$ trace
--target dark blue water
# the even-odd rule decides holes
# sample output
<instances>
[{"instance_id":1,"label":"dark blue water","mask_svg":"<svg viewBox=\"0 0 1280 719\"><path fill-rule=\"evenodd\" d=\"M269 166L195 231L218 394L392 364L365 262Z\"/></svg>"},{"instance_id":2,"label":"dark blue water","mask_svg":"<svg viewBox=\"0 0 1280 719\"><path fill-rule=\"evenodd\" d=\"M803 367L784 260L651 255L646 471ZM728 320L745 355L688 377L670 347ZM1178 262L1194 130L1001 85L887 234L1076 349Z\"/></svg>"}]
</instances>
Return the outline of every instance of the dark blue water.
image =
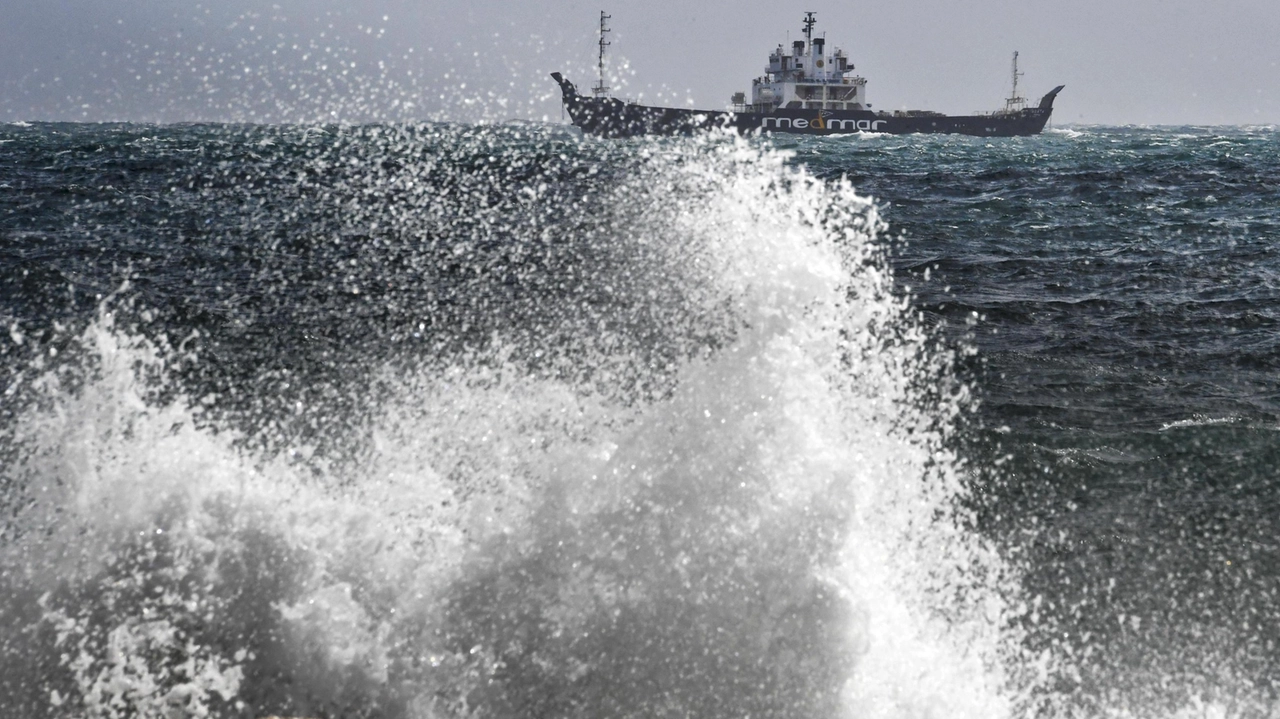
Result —
<instances>
[{"instance_id":1,"label":"dark blue water","mask_svg":"<svg viewBox=\"0 0 1280 719\"><path fill-rule=\"evenodd\" d=\"M798 147L801 158L823 176L847 171L859 188L887 202L885 215L903 238L895 255L899 279L917 294L916 305L955 339L966 338L978 351L965 365L982 398L973 436L986 466L1000 463L984 513L1025 555L1024 585L1053 604L1052 630L1038 633L1077 659L1078 672L1058 679L1058 688L1099 713L1119 703L1133 711L1174 712L1183 695L1226 697L1227 715L1249 715L1253 701L1275 707L1280 597L1280 468L1277 321L1280 316L1280 143L1274 128L1187 128L1082 128L998 143L952 140L917 143L860 143L838 160L818 148Z\"/></svg>"},{"instance_id":2,"label":"dark blue water","mask_svg":"<svg viewBox=\"0 0 1280 719\"><path fill-rule=\"evenodd\" d=\"M551 127L29 125L0 127L0 457L5 458L1 704L14 716L614 716L1271 716L1280 701L1280 393L1280 136L1274 128L1070 128L1031 138L891 137L590 141Z\"/></svg>"}]
</instances>

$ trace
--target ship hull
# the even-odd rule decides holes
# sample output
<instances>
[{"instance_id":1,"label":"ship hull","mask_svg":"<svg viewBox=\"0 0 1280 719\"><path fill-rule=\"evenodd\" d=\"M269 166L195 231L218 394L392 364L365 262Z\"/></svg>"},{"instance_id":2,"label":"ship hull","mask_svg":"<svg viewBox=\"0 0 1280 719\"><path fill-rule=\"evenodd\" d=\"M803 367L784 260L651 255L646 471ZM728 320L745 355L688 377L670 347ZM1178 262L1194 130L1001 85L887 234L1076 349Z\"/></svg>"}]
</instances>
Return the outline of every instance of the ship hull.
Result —
<instances>
[{"instance_id":1,"label":"ship hull","mask_svg":"<svg viewBox=\"0 0 1280 719\"><path fill-rule=\"evenodd\" d=\"M994 137L1024 136L1039 134L1050 120L1053 100L1060 88L1048 93L1038 106L989 115L952 116L935 113L881 113L865 110L781 109L768 113L711 111L647 106L606 97L583 97L572 84L556 73L552 75L561 86L564 103L574 125L589 135L613 138L653 135L675 135L724 128L744 133L788 133L810 135L834 135L868 133L904 134L921 133L948 133Z\"/></svg>"}]
</instances>

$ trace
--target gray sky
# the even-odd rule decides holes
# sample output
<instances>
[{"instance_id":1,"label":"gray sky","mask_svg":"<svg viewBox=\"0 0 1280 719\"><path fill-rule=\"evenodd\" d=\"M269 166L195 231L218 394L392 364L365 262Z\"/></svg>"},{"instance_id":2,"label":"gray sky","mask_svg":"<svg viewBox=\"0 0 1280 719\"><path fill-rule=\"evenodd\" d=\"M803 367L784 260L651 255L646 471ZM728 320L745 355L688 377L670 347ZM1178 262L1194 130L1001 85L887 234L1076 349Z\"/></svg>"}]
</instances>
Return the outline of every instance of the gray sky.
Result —
<instances>
[{"instance_id":1,"label":"gray sky","mask_svg":"<svg viewBox=\"0 0 1280 719\"><path fill-rule=\"evenodd\" d=\"M546 1L334 0L0 0L0 120L289 121L316 120L560 118L558 95L546 73L562 69L584 90L593 84L599 10L612 14L611 81L620 96L717 110L761 72L770 49L799 37L803 10L815 10L829 46L844 48L868 83L868 97L876 109L928 109L957 113L998 108L1009 91L1009 55L1020 50L1023 93L1035 99L1058 83L1067 85L1056 106L1055 124L1280 124L1280 3L1276 0L983 0L898 0L892 3L651 0L645 3Z\"/></svg>"}]
</instances>

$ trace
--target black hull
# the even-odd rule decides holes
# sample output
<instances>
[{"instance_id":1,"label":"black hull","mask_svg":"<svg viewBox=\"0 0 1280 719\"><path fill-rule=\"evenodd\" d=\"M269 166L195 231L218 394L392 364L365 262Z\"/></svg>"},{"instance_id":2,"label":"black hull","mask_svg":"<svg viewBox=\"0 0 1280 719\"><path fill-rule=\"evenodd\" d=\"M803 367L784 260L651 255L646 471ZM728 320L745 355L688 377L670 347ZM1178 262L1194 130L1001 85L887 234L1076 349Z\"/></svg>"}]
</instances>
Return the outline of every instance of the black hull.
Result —
<instances>
[{"instance_id":1,"label":"black hull","mask_svg":"<svg viewBox=\"0 0 1280 719\"><path fill-rule=\"evenodd\" d=\"M564 103L574 124L585 133L601 137L616 138L646 135L676 135L721 128L732 129L742 133L774 132L813 135L835 135L865 133L905 134L920 133L948 133L994 137L1038 135L1050 119L1054 99L1062 85L1045 95L1038 106L989 115L951 116L934 113L879 113L867 110L780 109L771 113L708 111L645 106L610 98L585 97L577 93L575 86L556 72L551 76L561 85Z\"/></svg>"}]
</instances>

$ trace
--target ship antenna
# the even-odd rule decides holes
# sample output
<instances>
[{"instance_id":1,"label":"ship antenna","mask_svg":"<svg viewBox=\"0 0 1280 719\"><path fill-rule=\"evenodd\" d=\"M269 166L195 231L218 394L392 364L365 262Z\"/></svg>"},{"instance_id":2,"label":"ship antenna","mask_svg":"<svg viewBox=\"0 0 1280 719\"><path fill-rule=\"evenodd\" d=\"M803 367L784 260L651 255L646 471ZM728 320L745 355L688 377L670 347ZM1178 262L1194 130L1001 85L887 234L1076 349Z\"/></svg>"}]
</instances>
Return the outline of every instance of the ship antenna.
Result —
<instances>
[{"instance_id":1,"label":"ship antenna","mask_svg":"<svg viewBox=\"0 0 1280 719\"><path fill-rule=\"evenodd\" d=\"M813 28L816 22L815 18L816 12L808 11L805 14L804 26L803 30L807 40L811 44Z\"/></svg>"},{"instance_id":2,"label":"ship antenna","mask_svg":"<svg viewBox=\"0 0 1280 719\"><path fill-rule=\"evenodd\" d=\"M596 97L606 96L610 88L605 85L604 66L605 51L607 46L612 44L606 40L607 33L611 31L606 25L606 21L612 18L610 15L606 15L603 9L600 13L600 31L598 63L599 77L599 81L597 86L592 89Z\"/></svg>"},{"instance_id":3,"label":"ship antenna","mask_svg":"<svg viewBox=\"0 0 1280 719\"><path fill-rule=\"evenodd\" d=\"M1012 89L1010 98L1008 99L1006 109L1010 110L1014 109L1017 105L1025 104L1026 100L1018 95L1018 79L1023 73L1019 72L1017 67L1019 52L1014 50L1012 61Z\"/></svg>"}]
</instances>

